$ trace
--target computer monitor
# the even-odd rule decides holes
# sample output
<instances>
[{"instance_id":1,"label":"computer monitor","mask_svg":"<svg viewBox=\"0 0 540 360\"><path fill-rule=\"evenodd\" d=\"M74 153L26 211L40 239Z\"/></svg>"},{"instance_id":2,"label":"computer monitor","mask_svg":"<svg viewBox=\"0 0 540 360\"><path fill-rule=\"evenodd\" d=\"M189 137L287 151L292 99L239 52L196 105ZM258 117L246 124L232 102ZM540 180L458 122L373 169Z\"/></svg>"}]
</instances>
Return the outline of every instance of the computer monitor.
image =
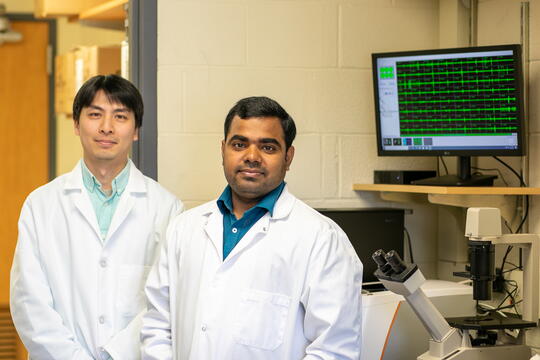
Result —
<instances>
[{"instance_id":1,"label":"computer monitor","mask_svg":"<svg viewBox=\"0 0 540 360\"><path fill-rule=\"evenodd\" d=\"M432 185L463 185L474 186L491 185L495 176L471 177L470 156L520 156L524 154L523 103L522 86L521 45L501 45L494 46L397 52L372 54L378 156L449 156L454 155L459 157L458 175L420 182Z\"/></svg>"},{"instance_id":2,"label":"computer monitor","mask_svg":"<svg viewBox=\"0 0 540 360\"><path fill-rule=\"evenodd\" d=\"M338 224L346 234L363 264L363 287L367 289L384 289L379 281L375 276L374 273L377 268L376 264L371 257L376 250L381 249L386 251L395 250L403 257L404 243L404 209L388 208L351 208L347 209L317 209L319 212L328 217Z\"/></svg>"}]
</instances>

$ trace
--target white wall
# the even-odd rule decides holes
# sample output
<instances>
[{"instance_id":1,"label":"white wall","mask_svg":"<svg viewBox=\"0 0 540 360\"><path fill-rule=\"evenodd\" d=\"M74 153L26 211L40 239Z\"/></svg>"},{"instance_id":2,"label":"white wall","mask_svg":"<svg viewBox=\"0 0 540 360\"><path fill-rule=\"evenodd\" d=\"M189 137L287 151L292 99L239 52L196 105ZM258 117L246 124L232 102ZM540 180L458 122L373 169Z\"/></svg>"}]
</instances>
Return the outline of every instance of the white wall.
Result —
<instances>
[{"instance_id":1,"label":"white wall","mask_svg":"<svg viewBox=\"0 0 540 360\"><path fill-rule=\"evenodd\" d=\"M379 200L376 194L352 191L353 183L372 183L374 169L434 169L434 158L380 158L376 153L373 97L370 54L374 52L412 49L435 48L439 47L439 1L427 0L359 0L271 1L257 0L223 1L203 0L197 1L159 0L158 5L158 164L159 181L174 192L191 207L217 197L226 184L222 172L219 148L225 115L237 100L246 96L265 95L279 101L297 122L296 156L286 179L295 195L313 206L342 207L404 206L414 208L414 214L406 216L406 223L413 238L415 258L430 277L435 275L437 250L436 237L437 212L430 206L385 203Z\"/></svg>"}]
</instances>

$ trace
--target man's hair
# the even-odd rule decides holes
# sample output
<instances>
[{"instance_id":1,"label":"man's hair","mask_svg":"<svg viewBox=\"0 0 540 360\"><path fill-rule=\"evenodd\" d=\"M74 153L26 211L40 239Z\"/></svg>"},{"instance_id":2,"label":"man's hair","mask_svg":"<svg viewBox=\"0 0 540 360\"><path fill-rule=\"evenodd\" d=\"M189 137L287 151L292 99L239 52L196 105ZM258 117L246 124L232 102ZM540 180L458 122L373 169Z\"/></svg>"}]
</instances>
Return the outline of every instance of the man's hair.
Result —
<instances>
[{"instance_id":1,"label":"man's hair","mask_svg":"<svg viewBox=\"0 0 540 360\"><path fill-rule=\"evenodd\" d=\"M110 102L120 104L126 107L135 114L135 128L141 128L144 110L143 101L139 91L131 82L117 75L110 75L98 75L91 78L85 82L76 94L73 105L73 119L78 124L82 109L91 105L98 91L102 90L105 94Z\"/></svg>"},{"instance_id":2,"label":"man's hair","mask_svg":"<svg viewBox=\"0 0 540 360\"><path fill-rule=\"evenodd\" d=\"M293 119L276 101L266 97L249 97L240 100L233 106L226 117L224 125L224 137L226 138L230 128L233 118L237 116L242 119L245 119L257 117L275 117L279 119L284 133L286 147L286 151L291 146L296 135L296 127Z\"/></svg>"}]
</instances>

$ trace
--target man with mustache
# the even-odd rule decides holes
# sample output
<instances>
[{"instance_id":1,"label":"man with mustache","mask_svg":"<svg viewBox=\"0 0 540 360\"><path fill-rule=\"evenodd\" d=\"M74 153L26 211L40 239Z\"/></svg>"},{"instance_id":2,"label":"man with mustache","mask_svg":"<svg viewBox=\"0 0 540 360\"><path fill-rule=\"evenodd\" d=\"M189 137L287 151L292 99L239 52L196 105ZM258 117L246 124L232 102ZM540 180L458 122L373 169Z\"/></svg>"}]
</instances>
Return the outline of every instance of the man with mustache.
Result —
<instances>
[{"instance_id":1,"label":"man with mustache","mask_svg":"<svg viewBox=\"0 0 540 360\"><path fill-rule=\"evenodd\" d=\"M272 359L359 359L361 339L361 291L362 265L344 232L333 222L308 206L290 193L283 179L293 160L295 150L292 145L296 132L294 121L278 103L266 97L251 97L239 101L226 117L221 148L224 172L228 185L218 199L190 210L176 218L168 228L166 240L159 259L149 277L146 288L149 310L142 320L143 359L211 360Z\"/></svg>"},{"instance_id":2,"label":"man with mustache","mask_svg":"<svg viewBox=\"0 0 540 360\"><path fill-rule=\"evenodd\" d=\"M83 150L83 158L72 171L35 190L27 197L20 215L18 241L11 273L10 307L14 323L31 359L47 360L140 359L140 342L139 338L142 312L145 308L143 288L149 270L157 256L160 242L170 218L182 210L182 204L169 192L139 171L129 158L129 152L142 124L143 106L141 95L132 83L116 75L99 75L85 82L76 95L73 107L74 131L80 138Z\"/></svg>"}]
</instances>

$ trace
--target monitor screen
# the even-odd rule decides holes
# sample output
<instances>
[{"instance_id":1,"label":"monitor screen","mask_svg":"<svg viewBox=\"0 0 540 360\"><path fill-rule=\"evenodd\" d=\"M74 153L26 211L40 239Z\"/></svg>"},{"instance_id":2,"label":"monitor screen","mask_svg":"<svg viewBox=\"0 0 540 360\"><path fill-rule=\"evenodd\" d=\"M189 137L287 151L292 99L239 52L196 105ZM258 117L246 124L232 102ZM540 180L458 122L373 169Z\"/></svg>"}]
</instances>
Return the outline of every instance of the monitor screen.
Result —
<instances>
[{"instance_id":1,"label":"monitor screen","mask_svg":"<svg viewBox=\"0 0 540 360\"><path fill-rule=\"evenodd\" d=\"M372 54L378 148L379 155L423 155L427 156L450 155L466 156L477 155L523 155L523 110L520 45L503 45L497 46L384 53Z\"/></svg>"},{"instance_id":2,"label":"monitor screen","mask_svg":"<svg viewBox=\"0 0 540 360\"><path fill-rule=\"evenodd\" d=\"M318 209L319 212L328 217L338 224L346 234L363 264L364 268L363 275L363 283L368 285L379 281L374 274L377 267L371 256L376 250L381 249L386 251L395 250L404 258L404 210L392 208L359 208L357 209Z\"/></svg>"}]
</instances>

